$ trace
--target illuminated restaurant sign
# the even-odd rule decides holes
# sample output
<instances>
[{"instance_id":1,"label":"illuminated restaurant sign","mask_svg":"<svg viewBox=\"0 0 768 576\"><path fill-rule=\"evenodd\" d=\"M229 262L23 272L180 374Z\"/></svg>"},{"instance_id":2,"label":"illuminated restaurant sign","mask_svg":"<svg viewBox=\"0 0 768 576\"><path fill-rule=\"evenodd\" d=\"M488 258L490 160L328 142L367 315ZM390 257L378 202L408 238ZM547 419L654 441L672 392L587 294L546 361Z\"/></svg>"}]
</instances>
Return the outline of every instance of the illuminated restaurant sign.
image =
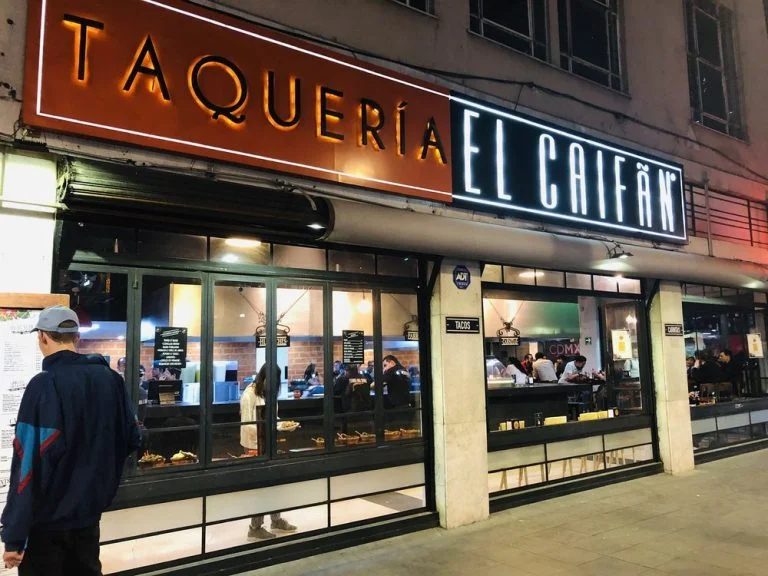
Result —
<instances>
[{"instance_id":1,"label":"illuminated restaurant sign","mask_svg":"<svg viewBox=\"0 0 768 576\"><path fill-rule=\"evenodd\" d=\"M560 128L533 118L454 95L451 102L451 118L453 134L454 205L460 207L581 228L666 242L683 243L687 241L682 166Z\"/></svg>"},{"instance_id":2,"label":"illuminated restaurant sign","mask_svg":"<svg viewBox=\"0 0 768 576\"><path fill-rule=\"evenodd\" d=\"M449 95L447 90L356 60L245 21L176 0L43 0L30 2L23 120L37 127L212 158L445 202L451 202Z\"/></svg>"}]
</instances>

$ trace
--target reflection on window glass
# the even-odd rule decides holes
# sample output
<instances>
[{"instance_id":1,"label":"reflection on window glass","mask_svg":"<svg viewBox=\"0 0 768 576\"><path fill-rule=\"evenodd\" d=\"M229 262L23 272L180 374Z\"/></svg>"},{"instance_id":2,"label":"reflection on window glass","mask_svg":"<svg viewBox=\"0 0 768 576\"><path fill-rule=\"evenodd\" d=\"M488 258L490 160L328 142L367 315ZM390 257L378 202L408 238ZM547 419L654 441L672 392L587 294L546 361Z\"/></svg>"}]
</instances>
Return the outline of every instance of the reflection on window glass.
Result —
<instances>
[{"instance_id":1,"label":"reflection on window glass","mask_svg":"<svg viewBox=\"0 0 768 576\"><path fill-rule=\"evenodd\" d=\"M207 238L203 236L197 236L148 230L139 230L138 253L143 258L155 260L176 259L207 260Z\"/></svg>"},{"instance_id":2,"label":"reflection on window glass","mask_svg":"<svg viewBox=\"0 0 768 576\"><path fill-rule=\"evenodd\" d=\"M373 254L343 251L329 250L328 255L328 270L332 272L341 272L363 274L375 274L375 259Z\"/></svg>"},{"instance_id":3,"label":"reflection on window glass","mask_svg":"<svg viewBox=\"0 0 768 576\"><path fill-rule=\"evenodd\" d=\"M566 285L568 289L588 290L592 290L592 277L588 274L566 273Z\"/></svg>"},{"instance_id":4,"label":"reflection on window glass","mask_svg":"<svg viewBox=\"0 0 768 576\"><path fill-rule=\"evenodd\" d=\"M595 275L593 277L594 285L594 289L598 291L611 292L618 292L619 278L612 276L603 276Z\"/></svg>"},{"instance_id":5,"label":"reflection on window glass","mask_svg":"<svg viewBox=\"0 0 768 576\"><path fill-rule=\"evenodd\" d=\"M638 334L639 302L581 296L566 296L560 301L540 301L503 291L486 291L483 302L488 396L487 400L489 429L494 432L645 413Z\"/></svg>"},{"instance_id":6,"label":"reflection on window glass","mask_svg":"<svg viewBox=\"0 0 768 576\"><path fill-rule=\"evenodd\" d=\"M273 247L273 262L274 266L278 267L319 270L326 270L326 253L323 249L275 244Z\"/></svg>"},{"instance_id":7,"label":"reflection on window glass","mask_svg":"<svg viewBox=\"0 0 768 576\"><path fill-rule=\"evenodd\" d=\"M255 239L232 237L234 238L216 238L212 237L210 240L210 260L230 264L246 264L269 265L271 262L271 248L269 244Z\"/></svg>"},{"instance_id":8,"label":"reflection on window glass","mask_svg":"<svg viewBox=\"0 0 768 576\"><path fill-rule=\"evenodd\" d=\"M91 223L75 222L64 220L62 226L61 243L59 249L60 258L69 262L76 255L78 257L101 256L105 257L136 256L136 233L134 229L118 227L97 225Z\"/></svg>"},{"instance_id":9,"label":"reflection on window glass","mask_svg":"<svg viewBox=\"0 0 768 576\"><path fill-rule=\"evenodd\" d=\"M485 282L502 283L502 267L499 265L494 265L486 264L483 269L482 276L482 281Z\"/></svg>"},{"instance_id":10,"label":"reflection on window glass","mask_svg":"<svg viewBox=\"0 0 768 576\"><path fill-rule=\"evenodd\" d=\"M504 278L504 283L508 284L525 285L535 285L537 273L534 269L522 268L507 266L503 266Z\"/></svg>"},{"instance_id":11,"label":"reflection on window glass","mask_svg":"<svg viewBox=\"0 0 768 576\"><path fill-rule=\"evenodd\" d=\"M537 270L536 282L537 286L565 288L565 276L563 272Z\"/></svg>"},{"instance_id":12,"label":"reflection on window glass","mask_svg":"<svg viewBox=\"0 0 768 576\"><path fill-rule=\"evenodd\" d=\"M266 373L260 370L266 361L265 349L266 327L266 289L262 283L246 283L221 282L216 284L214 291L214 333L212 374L213 400L212 457L213 461L262 456L268 454L265 423L269 404L267 390Z\"/></svg>"},{"instance_id":13,"label":"reflection on window glass","mask_svg":"<svg viewBox=\"0 0 768 576\"><path fill-rule=\"evenodd\" d=\"M144 276L142 280L141 302L140 365L144 375L137 377L139 405L138 416L145 429L145 443L142 457L138 462L140 469L198 463L200 411L200 346L202 291L199 279Z\"/></svg>"},{"instance_id":14,"label":"reflection on window glass","mask_svg":"<svg viewBox=\"0 0 768 576\"><path fill-rule=\"evenodd\" d=\"M377 258L377 274L381 275L392 276L410 277L413 278L417 276L418 272L418 262L416 258L403 256L395 256L379 255Z\"/></svg>"},{"instance_id":15,"label":"reflection on window glass","mask_svg":"<svg viewBox=\"0 0 768 576\"><path fill-rule=\"evenodd\" d=\"M277 362L283 369L278 398L278 419L277 423L278 455L298 456L325 449L325 440L323 424L325 385L324 379L325 361L323 330L324 308L322 287L310 285L295 285L277 287L276 333L277 337Z\"/></svg>"},{"instance_id":16,"label":"reflection on window glass","mask_svg":"<svg viewBox=\"0 0 768 576\"><path fill-rule=\"evenodd\" d=\"M109 363L111 368L119 372L124 378L127 366L126 357L127 275L121 274L98 272L88 272L61 270L59 276L57 292L69 295L71 308L77 312L81 324L78 351L82 354L101 354Z\"/></svg>"},{"instance_id":17,"label":"reflection on window glass","mask_svg":"<svg viewBox=\"0 0 768 576\"><path fill-rule=\"evenodd\" d=\"M338 374L335 378L333 390L335 414L361 414L357 416L344 416L335 418L334 427L335 445L346 447L356 446L364 439L368 440L366 434L375 434L372 412L375 404L373 385L377 370L374 366L372 291L364 289L334 289L333 294L333 333L334 373Z\"/></svg>"},{"instance_id":18,"label":"reflection on window glass","mask_svg":"<svg viewBox=\"0 0 768 576\"><path fill-rule=\"evenodd\" d=\"M375 376L376 385L381 385L384 404L386 410L385 435L389 432L390 439L394 439L396 431L400 433L399 439L407 439L421 436L421 376L419 350L419 334L417 297L415 293L402 293L384 292L381 296L383 367Z\"/></svg>"}]
</instances>

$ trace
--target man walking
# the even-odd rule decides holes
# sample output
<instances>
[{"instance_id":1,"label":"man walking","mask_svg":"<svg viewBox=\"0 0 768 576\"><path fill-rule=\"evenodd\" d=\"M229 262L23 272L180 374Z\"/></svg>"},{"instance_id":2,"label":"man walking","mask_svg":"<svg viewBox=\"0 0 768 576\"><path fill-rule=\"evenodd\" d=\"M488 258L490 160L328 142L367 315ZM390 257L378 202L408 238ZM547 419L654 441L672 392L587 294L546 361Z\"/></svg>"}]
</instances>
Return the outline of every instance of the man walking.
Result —
<instances>
[{"instance_id":1,"label":"man walking","mask_svg":"<svg viewBox=\"0 0 768 576\"><path fill-rule=\"evenodd\" d=\"M43 371L29 382L22 399L16 423L14 449L8 498L1 518L5 565L10 568L19 566L19 576L100 576L99 543L99 520L115 495L127 456L139 448L141 439L135 415L126 394L124 381L100 355L80 355L76 351L79 334L79 322L76 313L65 306L56 306L41 311L36 327L39 347L44 356Z\"/></svg>"}]
</instances>

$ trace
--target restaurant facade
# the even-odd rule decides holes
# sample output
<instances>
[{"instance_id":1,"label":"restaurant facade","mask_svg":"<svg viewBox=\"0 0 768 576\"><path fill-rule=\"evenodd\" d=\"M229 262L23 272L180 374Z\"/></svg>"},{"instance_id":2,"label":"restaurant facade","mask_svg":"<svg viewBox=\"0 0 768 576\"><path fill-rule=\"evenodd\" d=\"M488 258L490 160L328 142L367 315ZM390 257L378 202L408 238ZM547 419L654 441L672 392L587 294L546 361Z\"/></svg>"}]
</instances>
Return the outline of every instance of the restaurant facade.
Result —
<instances>
[{"instance_id":1,"label":"restaurant facade","mask_svg":"<svg viewBox=\"0 0 768 576\"><path fill-rule=\"evenodd\" d=\"M105 3L94 0L47 0L28 3L21 125L29 129L3 147L2 213L13 248L3 247L1 266L31 271L26 279L5 279L1 291L65 294L82 321L80 352L102 354L123 377L142 426L143 448L129 460L117 498L102 520L102 561L107 574L186 574L229 573L435 526L451 528L482 520L496 510L651 474L686 472L701 460L762 447L768 431L763 385L766 275L760 263L699 254L693 248L686 159L589 128L417 71L357 58L237 15L175 0ZM714 356L728 350L741 368L720 381L695 385L685 358L703 350ZM545 377L523 364L529 355L551 359L556 378Z\"/></svg>"}]
</instances>

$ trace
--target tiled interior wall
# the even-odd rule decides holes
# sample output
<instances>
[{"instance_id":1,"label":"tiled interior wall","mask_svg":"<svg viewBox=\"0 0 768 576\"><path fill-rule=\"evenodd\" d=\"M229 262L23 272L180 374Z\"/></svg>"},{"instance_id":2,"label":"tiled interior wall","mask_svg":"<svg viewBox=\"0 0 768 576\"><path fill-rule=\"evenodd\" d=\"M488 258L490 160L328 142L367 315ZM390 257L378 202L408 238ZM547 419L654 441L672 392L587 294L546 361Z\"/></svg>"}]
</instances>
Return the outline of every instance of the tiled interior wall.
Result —
<instances>
[{"instance_id":1,"label":"tiled interior wall","mask_svg":"<svg viewBox=\"0 0 768 576\"><path fill-rule=\"evenodd\" d=\"M306 367L311 363L315 363L317 372L322 376L324 369L323 347L322 340L293 340L288 352L289 356L288 376L290 380L303 378ZM241 380L244 376L256 374L260 367L256 366L256 351L255 344L250 342L215 342L214 347L214 360L238 361L238 376ZM96 353L109 356L111 367L116 370L118 359L126 355L126 340L80 340L79 352L85 354ZM419 354L417 349L397 350L389 348L385 343L384 354L393 354L398 358L403 366L419 365ZM154 351L152 346L141 346L140 364L149 372L153 362ZM188 347L188 357L195 362L200 360L200 342L189 342ZM333 343L333 359L342 359L342 344L340 338ZM365 361L373 360L373 349L365 349Z\"/></svg>"}]
</instances>

